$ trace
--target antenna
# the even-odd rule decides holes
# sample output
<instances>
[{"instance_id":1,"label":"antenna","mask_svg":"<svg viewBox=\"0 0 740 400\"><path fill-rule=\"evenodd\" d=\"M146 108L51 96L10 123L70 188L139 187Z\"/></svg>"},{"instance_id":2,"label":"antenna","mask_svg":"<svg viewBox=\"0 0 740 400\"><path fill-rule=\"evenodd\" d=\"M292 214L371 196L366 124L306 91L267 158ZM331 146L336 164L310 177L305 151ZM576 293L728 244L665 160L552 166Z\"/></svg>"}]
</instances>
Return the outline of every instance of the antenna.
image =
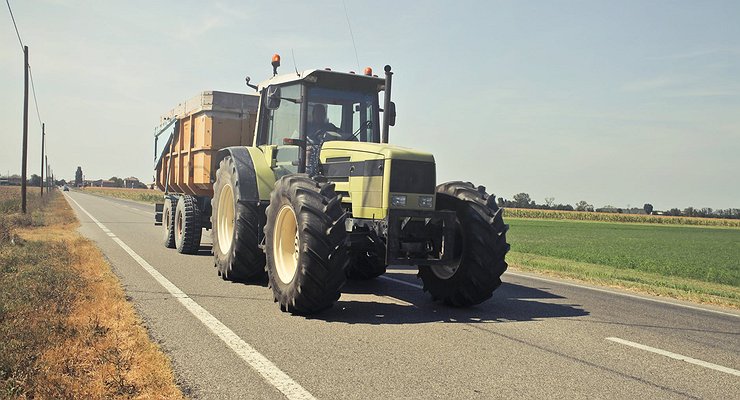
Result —
<instances>
[{"instance_id":1,"label":"antenna","mask_svg":"<svg viewBox=\"0 0 740 400\"><path fill-rule=\"evenodd\" d=\"M360 66L358 54L357 49L354 38L349 18L345 1L343 0L343 4L346 18L348 25L351 38L356 58L357 65L358 71L361 69Z\"/></svg>"},{"instance_id":2,"label":"antenna","mask_svg":"<svg viewBox=\"0 0 740 400\"><path fill-rule=\"evenodd\" d=\"M294 68L297 76L300 76L299 71L298 73L297 65L294 53L293 48L291 48L292 59L294 64Z\"/></svg>"}]
</instances>

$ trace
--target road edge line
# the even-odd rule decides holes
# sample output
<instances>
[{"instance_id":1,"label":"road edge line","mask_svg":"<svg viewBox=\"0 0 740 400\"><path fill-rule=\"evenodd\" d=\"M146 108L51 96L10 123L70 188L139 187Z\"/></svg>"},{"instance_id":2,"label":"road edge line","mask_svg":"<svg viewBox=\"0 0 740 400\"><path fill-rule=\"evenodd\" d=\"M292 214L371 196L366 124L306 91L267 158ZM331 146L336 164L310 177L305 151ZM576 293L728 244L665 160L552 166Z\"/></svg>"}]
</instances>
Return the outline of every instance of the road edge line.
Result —
<instances>
[{"instance_id":1,"label":"road edge line","mask_svg":"<svg viewBox=\"0 0 740 400\"><path fill-rule=\"evenodd\" d=\"M247 343L229 328L206 310L160 273L94 217L69 195L64 196L70 200L127 253L147 272L189 311L251 367L262 376L265 380L291 400L315 399L316 398L268 359Z\"/></svg>"},{"instance_id":2,"label":"road edge line","mask_svg":"<svg viewBox=\"0 0 740 400\"><path fill-rule=\"evenodd\" d=\"M528 278L541 281L568 286L581 288L599 292L617 295L631 298L659 303L667 305L685 308L700 311L740 318L740 315L728 312L700 307L648 297L627 293L579 284L558 280L545 278L528 274L524 274L507 271L503 274L502 278L508 275L517 277Z\"/></svg>"}]
</instances>

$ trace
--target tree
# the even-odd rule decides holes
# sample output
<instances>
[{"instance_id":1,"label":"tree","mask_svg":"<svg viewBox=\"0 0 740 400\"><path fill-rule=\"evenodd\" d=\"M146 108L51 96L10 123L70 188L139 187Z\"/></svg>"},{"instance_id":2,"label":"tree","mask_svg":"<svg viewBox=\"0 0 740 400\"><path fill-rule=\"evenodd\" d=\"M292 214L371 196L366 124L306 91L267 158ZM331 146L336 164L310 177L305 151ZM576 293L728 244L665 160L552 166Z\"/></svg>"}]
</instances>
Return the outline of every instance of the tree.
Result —
<instances>
[{"instance_id":1,"label":"tree","mask_svg":"<svg viewBox=\"0 0 740 400\"><path fill-rule=\"evenodd\" d=\"M647 215L648 213L648 215L652 214L653 210L653 205L649 203L645 203L647 204L644 204L643 208Z\"/></svg>"},{"instance_id":2,"label":"tree","mask_svg":"<svg viewBox=\"0 0 740 400\"><path fill-rule=\"evenodd\" d=\"M75 175L75 186L79 186L83 184L83 174L82 170L80 166L78 166Z\"/></svg>"},{"instance_id":3,"label":"tree","mask_svg":"<svg viewBox=\"0 0 740 400\"><path fill-rule=\"evenodd\" d=\"M33 174L32 174L30 179L28 183L31 186L40 186L41 182L41 178L39 175Z\"/></svg>"},{"instance_id":4,"label":"tree","mask_svg":"<svg viewBox=\"0 0 740 400\"><path fill-rule=\"evenodd\" d=\"M533 204L530 197L527 193L520 193L513 196L513 200L515 205L515 207L522 208L526 208Z\"/></svg>"},{"instance_id":5,"label":"tree","mask_svg":"<svg viewBox=\"0 0 740 400\"><path fill-rule=\"evenodd\" d=\"M576 211L594 211L594 209L593 205L589 204L585 201L581 200L576 205Z\"/></svg>"},{"instance_id":6,"label":"tree","mask_svg":"<svg viewBox=\"0 0 740 400\"><path fill-rule=\"evenodd\" d=\"M116 187L123 187L124 185L123 179L114 176L109 179L109 181L115 182Z\"/></svg>"},{"instance_id":7,"label":"tree","mask_svg":"<svg viewBox=\"0 0 740 400\"><path fill-rule=\"evenodd\" d=\"M551 208L553 206L555 199L554 197L546 197L545 199L545 203L547 207L547 208Z\"/></svg>"}]
</instances>

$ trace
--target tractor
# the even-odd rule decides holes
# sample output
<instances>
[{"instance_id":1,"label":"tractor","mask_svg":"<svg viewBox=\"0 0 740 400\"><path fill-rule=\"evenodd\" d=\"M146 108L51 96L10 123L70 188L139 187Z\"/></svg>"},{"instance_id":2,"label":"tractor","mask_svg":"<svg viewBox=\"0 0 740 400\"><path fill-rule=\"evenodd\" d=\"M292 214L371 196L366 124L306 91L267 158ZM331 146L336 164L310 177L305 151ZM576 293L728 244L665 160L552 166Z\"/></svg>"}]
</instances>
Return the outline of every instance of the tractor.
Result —
<instances>
[{"instance_id":1,"label":"tractor","mask_svg":"<svg viewBox=\"0 0 740 400\"><path fill-rule=\"evenodd\" d=\"M252 143L220 148L214 154L210 176L213 191L185 202L170 194L170 209L157 208L160 221L165 218L165 240L189 243L187 235L200 237L200 227L210 228L215 266L222 279L245 282L267 280L276 301L284 312L311 314L326 309L337 300L347 279L370 280L385 273L387 266L416 266L425 290L435 299L457 307L475 305L490 298L507 266L505 256L509 249L501 208L484 187L461 181L437 184L435 160L433 154L388 144L390 126L395 126L396 106L391 100L392 68L386 64L383 78L375 76L369 67L362 73L314 69L299 73L278 74L279 55L272 57L273 76L255 86L247 76L246 84L256 91ZM187 229L187 219L194 214L198 215L197 231ZM172 202L183 203L180 217L173 210ZM383 105L378 101L383 91Z\"/></svg>"}]
</instances>

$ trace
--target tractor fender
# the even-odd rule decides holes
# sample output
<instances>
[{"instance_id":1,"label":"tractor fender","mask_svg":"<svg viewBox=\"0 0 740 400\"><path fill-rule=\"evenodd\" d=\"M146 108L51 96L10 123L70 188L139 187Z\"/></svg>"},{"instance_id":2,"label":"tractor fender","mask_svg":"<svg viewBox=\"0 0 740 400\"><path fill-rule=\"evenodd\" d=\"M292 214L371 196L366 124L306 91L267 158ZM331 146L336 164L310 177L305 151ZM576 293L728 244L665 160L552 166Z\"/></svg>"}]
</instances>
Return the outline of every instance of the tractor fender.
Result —
<instances>
[{"instance_id":1,"label":"tractor fender","mask_svg":"<svg viewBox=\"0 0 740 400\"><path fill-rule=\"evenodd\" d=\"M243 202L257 203L261 201L265 201L269 202L270 194L275 183L275 179L274 172L266 161L262 152L259 148L251 147L234 146L223 148L217 152L215 165L218 165L226 157L230 155L235 165L238 178L238 201ZM213 180L215 183L215 170Z\"/></svg>"}]
</instances>

